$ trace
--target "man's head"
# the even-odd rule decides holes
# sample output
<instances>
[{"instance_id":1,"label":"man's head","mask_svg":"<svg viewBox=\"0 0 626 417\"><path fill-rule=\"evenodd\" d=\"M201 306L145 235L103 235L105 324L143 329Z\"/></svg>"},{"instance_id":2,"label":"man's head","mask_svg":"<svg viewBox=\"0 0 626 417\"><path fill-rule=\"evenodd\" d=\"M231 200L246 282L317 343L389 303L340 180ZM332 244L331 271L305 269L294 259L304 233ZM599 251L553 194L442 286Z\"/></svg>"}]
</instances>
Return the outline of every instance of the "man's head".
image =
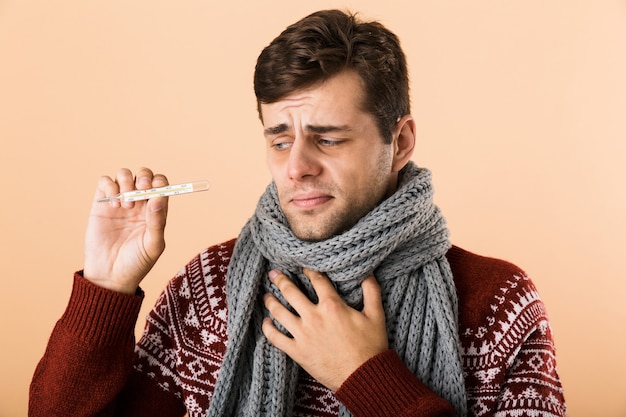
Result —
<instances>
[{"instance_id":1,"label":"man's head","mask_svg":"<svg viewBox=\"0 0 626 417\"><path fill-rule=\"evenodd\" d=\"M277 188L280 205L294 234L301 239L313 241L327 239L352 227L397 188L398 173L411 157L415 140L415 122L408 112L408 83L404 56L394 35L377 23L357 23L353 17L337 11L327 11L314 14L289 27L260 54L255 75L255 85L267 146L268 165Z\"/></svg>"},{"instance_id":2,"label":"man's head","mask_svg":"<svg viewBox=\"0 0 626 417\"><path fill-rule=\"evenodd\" d=\"M360 22L355 15L336 10L327 10L314 13L289 26L263 50L258 58L254 78L254 87L258 105L259 114L262 120L261 104L276 102L294 91L309 87L346 70L353 70L359 75L364 87L363 109L374 117L383 138L388 144L391 140L391 133L398 119L410 113L409 85L406 59L396 35L377 22Z\"/></svg>"}]
</instances>

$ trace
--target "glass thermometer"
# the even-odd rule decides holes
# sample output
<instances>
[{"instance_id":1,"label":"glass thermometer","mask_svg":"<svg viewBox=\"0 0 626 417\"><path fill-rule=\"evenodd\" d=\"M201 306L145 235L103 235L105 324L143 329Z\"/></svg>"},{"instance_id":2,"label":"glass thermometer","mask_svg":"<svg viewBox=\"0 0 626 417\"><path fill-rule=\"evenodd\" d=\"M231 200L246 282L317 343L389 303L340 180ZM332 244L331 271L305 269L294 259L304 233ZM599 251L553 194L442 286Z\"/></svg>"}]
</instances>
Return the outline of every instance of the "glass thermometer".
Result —
<instances>
[{"instance_id":1,"label":"glass thermometer","mask_svg":"<svg viewBox=\"0 0 626 417\"><path fill-rule=\"evenodd\" d=\"M127 201L136 201L159 197L179 195L201 191L205 191L209 189L209 183L206 181L194 181L196 182L191 182L143 190L136 190L124 192L110 197L106 197L97 199L97 202L103 202L118 201L122 202Z\"/></svg>"}]
</instances>

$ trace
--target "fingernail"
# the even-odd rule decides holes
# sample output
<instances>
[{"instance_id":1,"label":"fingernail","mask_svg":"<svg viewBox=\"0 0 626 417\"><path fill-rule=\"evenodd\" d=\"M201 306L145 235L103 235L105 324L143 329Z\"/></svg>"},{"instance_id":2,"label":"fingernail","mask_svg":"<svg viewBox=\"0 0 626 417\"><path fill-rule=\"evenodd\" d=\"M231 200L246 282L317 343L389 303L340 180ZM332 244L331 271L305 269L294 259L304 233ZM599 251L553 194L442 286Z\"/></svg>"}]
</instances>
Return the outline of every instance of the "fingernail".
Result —
<instances>
[{"instance_id":1,"label":"fingernail","mask_svg":"<svg viewBox=\"0 0 626 417\"><path fill-rule=\"evenodd\" d=\"M276 277L279 273L278 271L274 270L270 270L268 274L269 279L273 282Z\"/></svg>"},{"instance_id":2,"label":"fingernail","mask_svg":"<svg viewBox=\"0 0 626 417\"><path fill-rule=\"evenodd\" d=\"M137 187L143 189L145 186L145 188L149 188L151 186L151 182L149 178L147 177L141 177L138 179L137 186Z\"/></svg>"}]
</instances>

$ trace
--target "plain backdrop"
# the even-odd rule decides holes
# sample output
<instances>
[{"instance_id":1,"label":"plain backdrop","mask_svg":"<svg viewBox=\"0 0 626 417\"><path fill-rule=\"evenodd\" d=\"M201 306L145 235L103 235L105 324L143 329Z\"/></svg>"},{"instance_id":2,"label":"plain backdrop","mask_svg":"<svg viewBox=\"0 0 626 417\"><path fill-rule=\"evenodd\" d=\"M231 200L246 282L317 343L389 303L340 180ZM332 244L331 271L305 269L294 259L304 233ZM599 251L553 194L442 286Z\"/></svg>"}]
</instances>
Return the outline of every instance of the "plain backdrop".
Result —
<instances>
[{"instance_id":1,"label":"plain backdrop","mask_svg":"<svg viewBox=\"0 0 626 417\"><path fill-rule=\"evenodd\" d=\"M257 118L251 79L259 51L290 23L320 8L349 9L381 21L400 36L409 60L413 111L419 129L414 161L433 170L437 201L448 220L454 243L472 251L509 260L527 270L546 303L556 339L559 371L565 388L571 416L626 417L626 311L624 307L626 230L626 2L614 0L544 0L320 1L225 1L189 0L77 1L0 0L0 176L2 180L0 228L0 417L26 416L28 385L52 329L67 303L74 271L81 268L84 229L98 176L115 174L119 167L150 167L167 175L172 183L205 179L211 182L211 191L171 199L166 252L142 285L147 293L137 331L139 335L147 312L166 283L199 250L237 235L269 180L261 126Z\"/></svg>"}]
</instances>

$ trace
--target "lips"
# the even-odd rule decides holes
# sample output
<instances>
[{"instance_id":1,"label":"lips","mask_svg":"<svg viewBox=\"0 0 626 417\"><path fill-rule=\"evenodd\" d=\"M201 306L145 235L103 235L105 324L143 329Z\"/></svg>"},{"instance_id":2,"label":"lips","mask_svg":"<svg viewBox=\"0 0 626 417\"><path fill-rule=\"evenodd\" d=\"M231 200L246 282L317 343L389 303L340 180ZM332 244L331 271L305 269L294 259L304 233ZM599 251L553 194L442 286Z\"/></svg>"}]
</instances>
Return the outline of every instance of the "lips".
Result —
<instances>
[{"instance_id":1,"label":"lips","mask_svg":"<svg viewBox=\"0 0 626 417\"><path fill-rule=\"evenodd\" d=\"M321 193L309 193L305 194L301 194L293 196L290 202L295 206L302 209L313 209L323 205L332 199L333 197L329 195Z\"/></svg>"}]
</instances>

